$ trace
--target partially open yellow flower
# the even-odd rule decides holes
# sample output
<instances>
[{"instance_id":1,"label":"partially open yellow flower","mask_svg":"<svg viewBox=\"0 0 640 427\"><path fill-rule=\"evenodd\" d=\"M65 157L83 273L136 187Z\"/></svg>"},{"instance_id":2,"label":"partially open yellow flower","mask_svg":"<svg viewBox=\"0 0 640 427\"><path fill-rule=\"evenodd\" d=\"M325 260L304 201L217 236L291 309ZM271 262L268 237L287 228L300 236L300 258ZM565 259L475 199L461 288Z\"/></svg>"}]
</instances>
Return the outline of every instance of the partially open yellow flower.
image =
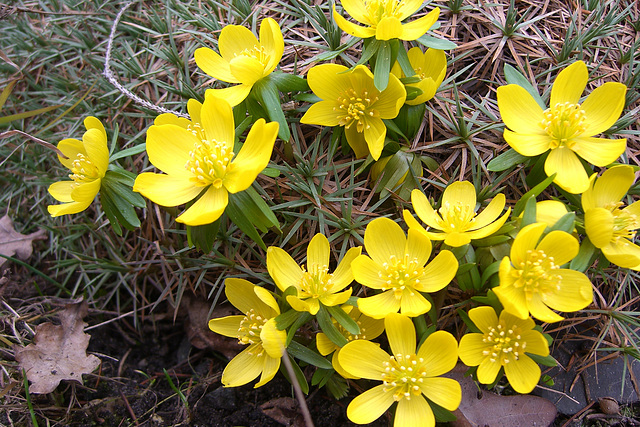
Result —
<instances>
[{"instance_id":1,"label":"partially open yellow flower","mask_svg":"<svg viewBox=\"0 0 640 427\"><path fill-rule=\"evenodd\" d=\"M225 292L228 300L244 314L234 315L210 320L208 325L212 331L225 336L237 338L239 343L248 347L230 361L223 372L222 377L222 384L227 387L233 387L245 385L260 376L260 381L253 387L259 387L270 381L276 374L280 366L280 360L285 351L286 331L277 330L275 319L280 313L278 305L274 297L265 289L254 285L244 279L228 278L225 282Z\"/></svg>"},{"instance_id":2,"label":"partially open yellow flower","mask_svg":"<svg viewBox=\"0 0 640 427\"><path fill-rule=\"evenodd\" d=\"M515 151L524 156L537 156L550 151L544 165L545 173L549 176L557 174L554 182L566 191L576 194L584 192L589 187L589 179L579 157L598 167L606 166L615 161L626 149L626 139L613 140L594 137L612 126L618 119L624 107L626 87L623 83L608 82L597 88L581 103L580 97L586 86L589 77L586 65L581 61L577 61L559 73L551 89L550 108L543 110L528 91L519 85L513 84L499 87L497 91L498 106L503 120L508 129L504 131L504 139Z\"/></svg>"},{"instance_id":3,"label":"partially open yellow flower","mask_svg":"<svg viewBox=\"0 0 640 427\"><path fill-rule=\"evenodd\" d=\"M509 382L515 391L525 394L531 392L540 379L541 369L526 353L544 356L549 356L549 349L547 341L541 333L534 329L535 323L531 318L521 319L504 310L501 313L499 319L492 307L483 306L471 309L468 314L470 318L482 333L468 333L461 338L459 349L459 357L466 366L478 366L477 375L479 383L490 384L494 382L501 368L504 367L505 373Z\"/></svg>"},{"instance_id":4,"label":"partially open yellow flower","mask_svg":"<svg viewBox=\"0 0 640 427\"><path fill-rule=\"evenodd\" d=\"M374 160L378 160L383 149L386 135L386 127L382 119L391 119L396 117L406 98L406 92L403 85L396 76L390 75L388 87L381 92L375 87L373 73L362 64L351 70L344 66L335 64L321 64L310 69L307 77L310 88L322 100L312 105L301 119L301 123L328 126L344 126L347 141L359 159L370 153Z\"/></svg>"},{"instance_id":5,"label":"partially open yellow flower","mask_svg":"<svg viewBox=\"0 0 640 427\"><path fill-rule=\"evenodd\" d=\"M435 292L447 286L454 277L458 268L458 261L449 250L442 250L431 262L427 264L432 252L432 244L428 237L422 232L410 229L407 238L400 226L388 218L376 218L367 225L364 238L365 248L368 254L359 256L352 262L352 269L355 280L361 284L373 289L380 289L382 293L368 297L358 298L358 307L362 313L377 319L383 318L392 313L400 312L405 315L413 317L426 313L431 307L431 303L419 292Z\"/></svg>"},{"instance_id":6,"label":"partially open yellow flower","mask_svg":"<svg viewBox=\"0 0 640 427\"><path fill-rule=\"evenodd\" d=\"M333 273L329 273L330 253L330 246L327 238L322 234L318 233L312 239L307 248L307 259L306 268L301 268L289 254L280 248L276 247L269 247L267 251L267 269L279 289L283 291L292 286L297 289L297 296L289 295L286 300L296 311L306 311L313 315L317 314L321 303L326 306L333 306L345 303L351 295L352 289L342 290L353 282L353 275L351 271L351 262L361 253L361 247L349 249Z\"/></svg>"},{"instance_id":7,"label":"partially open yellow flower","mask_svg":"<svg viewBox=\"0 0 640 427\"><path fill-rule=\"evenodd\" d=\"M218 43L220 54L206 47L198 48L194 54L196 63L205 73L218 80L230 83L240 83L237 85L222 89L208 89L207 93L226 100L233 107L245 99L256 82L270 74L281 60L284 49L284 40L279 26L273 18L267 18L262 21L260 28L260 40L247 28L236 25L227 25L222 29Z\"/></svg>"},{"instance_id":8,"label":"partially open yellow flower","mask_svg":"<svg viewBox=\"0 0 640 427\"><path fill-rule=\"evenodd\" d=\"M522 320L532 316L544 322L558 322L564 318L554 312L550 308L567 312L573 312L583 309L593 301L592 285L587 276L580 272L561 267L570 261L579 253L579 241L570 234L556 229L541 237L548 224L536 223L521 228L512 245L509 257L504 257L499 268L500 285L493 290L506 310Z\"/></svg>"},{"instance_id":9,"label":"partially open yellow flower","mask_svg":"<svg viewBox=\"0 0 640 427\"><path fill-rule=\"evenodd\" d=\"M349 332L343 327L332 317L332 321L337 330L345 337L348 342L356 340L371 340L377 338L384 330L384 321L381 319L375 319L361 313L358 308L350 305L344 305L339 307L348 314L357 324L360 330L360 334L354 335ZM321 332L316 335L316 342L318 350L324 357L333 352L332 359L332 364L335 370L344 378L355 379L355 377L344 370L339 362L339 353L341 348L331 341L326 334Z\"/></svg>"},{"instance_id":10,"label":"partially open yellow flower","mask_svg":"<svg viewBox=\"0 0 640 427\"><path fill-rule=\"evenodd\" d=\"M339 355L340 365L354 377L380 381L383 383L354 398L347 408L347 416L353 422L359 424L371 423L384 414L394 402L398 402L393 426L410 427L414 426L431 427L435 426L435 418L431 407L425 398L446 409L452 411L458 407L461 401L461 387L457 381L441 376L455 367L458 357L457 340L447 331L437 331L428 336L416 352L416 333L412 322L408 317L394 313L385 317L385 327L391 350L391 355L374 343L364 340L351 341L342 348Z\"/></svg>"},{"instance_id":11,"label":"partially open yellow flower","mask_svg":"<svg viewBox=\"0 0 640 427\"><path fill-rule=\"evenodd\" d=\"M423 53L419 47L413 47L407 53L410 63L416 74L408 77L418 77L420 81L416 83L411 83L406 85L422 90L422 94L411 100L406 100L405 103L409 105L416 105L421 104L433 98L438 88L445 78L447 67L446 57L444 51L430 48ZM396 62L390 71L399 78L406 78L398 62Z\"/></svg>"},{"instance_id":12,"label":"partially open yellow flower","mask_svg":"<svg viewBox=\"0 0 640 427\"><path fill-rule=\"evenodd\" d=\"M626 194L635 180L635 174L632 166L620 165L607 170L597 180L595 173L591 178L590 187L582 194L582 206L585 213L585 229L588 236L595 247L599 248L608 260L621 267L640 271L640 247L634 243L635 236L640 226L640 201L635 202L628 206L623 208L624 204L621 200Z\"/></svg>"},{"instance_id":13,"label":"partially open yellow flower","mask_svg":"<svg viewBox=\"0 0 640 427\"><path fill-rule=\"evenodd\" d=\"M228 194L246 190L268 164L278 130L278 122L267 123L262 118L254 123L239 153L234 153L235 129L232 108L225 100L207 96L203 105L193 99L188 105L192 122L167 115L160 116L157 123L150 127L147 133L146 148L150 162L165 174L146 172L136 178L133 189L157 204L164 206L176 206L189 202L202 193L201 197L175 220L192 226L208 224L217 220L223 213L228 203Z\"/></svg>"},{"instance_id":14,"label":"partially open yellow flower","mask_svg":"<svg viewBox=\"0 0 640 427\"><path fill-rule=\"evenodd\" d=\"M72 172L68 175L71 181L61 181L51 184L48 191L56 200L63 203L58 205L48 205L48 211L52 217L78 213L85 210L93 201L100 190L101 184L109 165L109 153L107 145L107 136L103 125L97 118L90 116L84 119L84 125L87 130L83 136L82 141L70 138L60 141L57 146L67 159L58 156L59 161Z\"/></svg>"},{"instance_id":15,"label":"partially open yellow flower","mask_svg":"<svg viewBox=\"0 0 640 427\"><path fill-rule=\"evenodd\" d=\"M402 22L416 12L423 4L422 0L341 0L342 6L355 20L365 25L364 27L352 23L348 21L338 13L334 5L333 16L338 26L348 34L361 38L375 37L379 40L399 39L404 40L415 40L421 37L434 25L438 18L440 9L437 7L425 16L408 23Z\"/></svg>"},{"instance_id":16,"label":"partially open yellow flower","mask_svg":"<svg viewBox=\"0 0 640 427\"><path fill-rule=\"evenodd\" d=\"M412 205L419 218L429 227L438 231L425 230L415 219L408 210L404 210L403 214L405 221L410 229L418 230L426 234L431 240L444 240L445 244L454 247L459 247L469 243L473 240L487 237L499 230L505 223L510 212L510 207L502 217L498 218L505 206L505 196L501 194L496 195L486 208L481 213L476 215L476 204L477 198L475 188L470 182L463 181L450 184L443 193L441 206L438 211L434 210L426 196L423 192L417 189L413 190L411 194Z\"/></svg>"}]
</instances>

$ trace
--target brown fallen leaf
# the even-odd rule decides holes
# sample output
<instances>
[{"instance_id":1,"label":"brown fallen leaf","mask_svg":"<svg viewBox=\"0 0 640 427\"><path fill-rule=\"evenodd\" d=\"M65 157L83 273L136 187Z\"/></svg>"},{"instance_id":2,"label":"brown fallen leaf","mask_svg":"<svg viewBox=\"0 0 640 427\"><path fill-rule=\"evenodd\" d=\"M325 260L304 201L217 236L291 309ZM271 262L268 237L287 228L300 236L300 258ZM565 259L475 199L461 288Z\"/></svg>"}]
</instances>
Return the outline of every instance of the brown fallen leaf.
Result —
<instances>
[{"instance_id":1,"label":"brown fallen leaf","mask_svg":"<svg viewBox=\"0 0 640 427\"><path fill-rule=\"evenodd\" d=\"M0 254L6 256L16 257L22 260L28 259L32 253L32 241L38 239L44 239L46 238L44 229L27 235L21 234L15 231L11 218L7 215L6 215L0 219ZM3 257L0 257L0 267L8 260Z\"/></svg>"},{"instance_id":2,"label":"brown fallen leaf","mask_svg":"<svg viewBox=\"0 0 640 427\"><path fill-rule=\"evenodd\" d=\"M263 413L277 422L286 426L299 427L305 427L305 422L303 416L298 409L298 405L295 399L288 397L282 397L267 401L260 406Z\"/></svg>"},{"instance_id":3,"label":"brown fallen leaf","mask_svg":"<svg viewBox=\"0 0 640 427\"><path fill-rule=\"evenodd\" d=\"M82 383L82 375L93 372L100 364L100 359L93 355L87 356L86 351L90 338L83 330L87 324L81 320L87 315L87 304L85 300L77 303L68 304L59 314L61 325L55 325L51 323L44 323L37 326L33 343L25 347L14 347L15 359L19 362L19 366L26 372L27 378L32 384L29 388L30 393L42 394L53 392L62 380L74 380Z\"/></svg>"},{"instance_id":4,"label":"brown fallen leaf","mask_svg":"<svg viewBox=\"0 0 640 427\"><path fill-rule=\"evenodd\" d=\"M555 405L549 401L537 396L525 395L505 396L496 394L485 390L480 394L475 382L469 377L464 377L464 373L468 368L459 364L454 370L446 375L460 383L462 390L462 400L458 409L453 413L458 419L450 424L454 427L482 427L486 426L497 427L511 427L515 426L524 427L543 427L551 425L554 421L557 413Z\"/></svg>"}]
</instances>

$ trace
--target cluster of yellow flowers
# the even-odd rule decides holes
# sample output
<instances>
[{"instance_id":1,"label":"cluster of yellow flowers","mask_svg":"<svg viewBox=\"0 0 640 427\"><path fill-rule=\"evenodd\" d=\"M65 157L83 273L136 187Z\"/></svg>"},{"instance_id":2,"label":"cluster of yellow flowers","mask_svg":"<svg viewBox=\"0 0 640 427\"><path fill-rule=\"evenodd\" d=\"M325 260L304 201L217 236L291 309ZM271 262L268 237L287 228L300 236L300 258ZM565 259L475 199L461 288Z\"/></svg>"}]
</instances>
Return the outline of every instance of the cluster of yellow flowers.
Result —
<instances>
[{"instance_id":1,"label":"cluster of yellow flowers","mask_svg":"<svg viewBox=\"0 0 640 427\"><path fill-rule=\"evenodd\" d=\"M576 312L593 302L592 284L586 274L570 267L582 247L579 238L599 249L609 261L621 267L640 270L640 248L632 241L640 224L640 201L625 207L622 201L635 179L633 166L613 165L600 176L587 170L578 157L600 168L614 163L626 149L626 141L594 137L614 125L623 110L626 87L619 83L605 83L579 102L588 80L587 66L579 60L559 73L551 91L550 107L545 109L527 88L512 83L497 89L497 103L505 125L504 139L519 155L543 159L545 172L562 191L581 195L583 221L579 222L561 201L543 201L512 213L503 194L498 194L481 210L475 185L466 181L450 183L445 189L438 207L419 188L411 191L411 205L421 224L408 209L402 212L407 232L394 220L384 217L370 221L364 233L364 247L349 248L333 270L329 238L317 233L307 246L305 265L300 265L282 248L268 247L265 266L277 290L273 292L239 278L226 278L226 297L243 314L210 320L209 327L217 333L234 338L247 347L227 365L221 380L225 386L241 386L261 377L256 388L273 379L294 338L295 330L315 318L320 329L315 336L315 347L322 357L331 355L331 369L344 378L376 380L382 383L353 399L346 412L353 423L372 423L396 401L395 426L436 425L432 405L454 411L462 400L459 383L443 376L461 360L482 384L495 383L504 373L515 391L528 394L540 380L541 369L531 356L549 357L549 341L533 318L548 323L564 319L555 311ZM269 17L261 22L259 39L243 26L227 25L219 36L219 52L199 47L194 60L205 73L232 86L207 90L203 102L188 100L189 119L162 113L147 131L146 150L150 162L163 173L144 172L136 177L132 190L163 206L190 205L176 220L189 226L209 224L221 218L233 194L247 190L268 164L282 124L257 118L242 144L237 139L233 110L252 94L258 97L283 56L284 42L278 23ZM387 68L325 64L313 66L306 75L309 88L319 98L300 119L300 123L344 128L344 137L358 158L380 159L388 136L385 121L396 118L403 107L422 105L434 96L447 71L444 51L414 47L407 51ZM68 158L59 160L72 171L71 180L52 184L48 191L63 204L48 207L53 216L84 211L99 192L109 166L106 131L96 118L88 117L83 142L68 138L57 145ZM334 22L348 34L380 43L417 40L437 22L439 8L414 21L404 22L423 5L419 0L342 0L343 9L364 27L349 21L333 9ZM425 314L437 308L430 294L442 291L456 279L461 285L469 276L475 292L493 303L468 310L469 332L458 341L451 333L423 327ZM484 272L494 271L481 279L476 261L468 259L475 249L503 244L509 249ZM384 332L388 339L391 354L372 341Z\"/></svg>"}]
</instances>

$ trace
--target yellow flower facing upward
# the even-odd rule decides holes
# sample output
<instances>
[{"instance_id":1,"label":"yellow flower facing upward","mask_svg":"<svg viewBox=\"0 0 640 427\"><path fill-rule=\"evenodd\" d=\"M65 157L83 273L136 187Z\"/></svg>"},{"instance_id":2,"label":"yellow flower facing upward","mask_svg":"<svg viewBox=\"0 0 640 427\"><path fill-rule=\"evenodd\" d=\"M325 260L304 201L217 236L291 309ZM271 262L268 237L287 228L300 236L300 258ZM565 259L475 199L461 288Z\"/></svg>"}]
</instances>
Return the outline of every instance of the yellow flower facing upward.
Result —
<instances>
[{"instance_id":1,"label":"yellow flower facing upward","mask_svg":"<svg viewBox=\"0 0 640 427\"><path fill-rule=\"evenodd\" d=\"M269 247L267 251L267 268L270 275L279 289L283 291L292 286L297 289L297 296L289 295L286 301L297 311L306 311L313 315L317 314L321 303L325 306L333 306L345 303L351 295L351 288L343 291L353 280L353 275L351 271L351 262L361 253L361 247L349 249L333 273L329 273L330 253L330 246L328 240L324 235L319 233L314 236L307 247L307 260L306 267L300 267L288 253L277 247Z\"/></svg>"},{"instance_id":2,"label":"yellow flower facing upward","mask_svg":"<svg viewBox=\"0 0 640 427\"><path fill-rule=\"evenodd\" d=\"M265 289L254 285L244 279L228 278L225 282L225 292L228 300L244 314L234 315L210 320L208 325L212 331L225 336L237 338L240 344L249 346L229 362L222 374L222 384L227 387L233 387L245 385L260 376L260 380L254 387L259 387L270 381L276 374L280 366L280 360L285 351L286 332L277 329L275 319L280 313L278 305L274 297Z\"/></svg>"},{"instance_id":3,"label":"yellow flower facing upward","mask_svg":"<svg viewBox=\"0 0 640 427\"><path fill-rule=\"evenodd\" d=\"M339 361L343 368L353 376L383 382L375 387L354 398L347 408L347 416L353 422L359 424L371 423L382 415L394 402L398 402L394 422L395 427L411 427L416 426L431 427L435 426L435 419L432 409L426 399L450 411L456 410L461 401L461 387L457 381L441 376L455 367L458 357L457 340L447 331L437 331L428 336L422 345L416 350L416 333L412 322L408 317L398 314L390 314L384 321L391 351L391 355L372 342L363 340L356 340L344 345L339 355Z\"/></svg>"},{"instance_id":4,"label":"yellow flower facing upward","mask_svg":"<svg viewBox=\"0 0 640 427\"><path fill-rule=\"evenodd\" d=\"M504 139L514 150L524 156L537 156L550 151L544 165L545 173L549 176L556 174L555 183L566 191L576 194L584 192L589 186L588 175L580 161L579 157L596 166L603 167L615 161L626 150L626 139L613 140L594 137L612 126L618 119L624 107L626 86L620 83L608 82L597 88L581 103L580 97L586 86L589 77L586 65L581 61L577 61L560 72L552 86L550 103L550 107L544 111L528 91L519 85L513 84L499 87L497 91L498 106L503 120L508 129L504 131Z\"/></svg>"},{"instance_id":5,"label":"yellow flower facing upward","mask_svg":"<svg viewBox=\"0 0 640 427\"><path fill-rule=\"evenodd\" d=\"M349 342L356 340L372 340L381 335L384 330L384 321L381 319L374 319L361 313L358 308L350 305L344 305L339 307L348 314L356 323L360 330L360 334L354 335L349 332L334 319L332 321L336 328L346 339ZM341 348L331 341L326 334L321 332L316 335L316 342L318 350L324 357L332 353L332 364L335 370L344 378L355 379L355 377L344 370L340 364L338 356Z\"/></svg>"},{"instance_id":6,"label":"yellow flower facing upward","mask_svg":"<svg viewBox=\"0 0 640 427\"><path fill-rule=\"evenodd\" d=\"M502 366L508 380L516 392L525 394L531 392L540 379L541 369L526 353L544 356L549 356L548 342L541 333L534 329L535 323L531 318L521 319L503 310L499 318L492 307L483 306L471 309L468 314L473 323L480 329L481 333L468 333L460 339L459 356L463 363L468 366L478 366L477 375L479 383L490 384L494 382Z\"/></svg>"},{"instance_id":7,"label":"yellow flower facing upward","mask_svg":"<svg viewBox=\"0 0 640 427\"><path fill-rule=\"evenodd\" d=\"M386 127L382 119L391 119L396 117L406 98L406 92L403 85L396 76L390 75L388 87L382 92L375 88L373 75L369 69L362 65L357 66L351 71L345 66L334 64L321 64L310 69L307 77L310 88L322 100L312 105L301 119L301 123L328 126L341 126L345 128L346 139L358 158L364 157L370 153L374 160L378 160L383 149L386 135Z\"/></svg>"},{"instance_id":8,"label":"yellow flower facing upward","mask_svg":"<svg viewBox=\"0 0 640 427\"><path fill-rule=\"evenodd\" d=\"M454 247L459 247L469 243L473 240L487 237L499 230L505 223L510 212L509 207L505 214L499 217L505 206L505 196L501 194L496 195L485 209L480 213L476 215L476 208L477 198L475 188L470 182L463 181L450 184L443 193L441 206L438 211L434 210L426 196L423 192L417 189L413 190L411 194L412 205L417 215L430 228L438 231L426 230L419 224L408 210L404 210L403 216L410 229L418 230L426 234L432 240L444 240L444 244Z\"/></svg>"},{"instance_id":9,"label":"yellow flower facing upward","mask_svg":"<svg viewBox=\"0 0 640 427\"><path fill-rule=\"evenodd\" d=\"M218 43L220 54L207 47L198 48L194 53L196 63L205 73L218 80L230 83L240 83L236 85L222 89L208 89L207 93L226 100L232 106L239 104L246 98L254 84L259 80L269 75L276 67L282 57L284 49L284 40L279 26L273 18L267 18L262 21L260 28L260 40L247 28L236 25L227 25L222 29Z\"/></svg>"},{"instance_id":10,"label":"yellow flower facing upward","mask_svg":"<svg viewBox=\"0 0 640 427\"><path fill-rule=\"evenodd\" d=\"M637 201L626 207L621 200L626 194L635 181L634 169L630 166L620 165L606 170L598 180L595 174L591 177L590 187L582 194L582 205L585 215L585 229L588 236L595 247L599 248L609 261L621 267L640 271L640 247L633 242L638 229L640 229L640 201Z\"/></svg>"},{"instance_id":11,"label":"yellow flower facing upward","mask_svg":"<svg viewBox=\"0 0 640 427\"><path fill-rule=\"evenodd\" d=\"M364 286L374 289L380 289L382 293L369 297L358 298L358 307L362 313L377 319L383 318L392 313L400 312L405 315L413 317L426 313L431 307L430 302L419 292L435 292L447 286L454 277L458 268L458 262L453 254L447 250L441 251L431 262L427 264L432 252L432 244L428 237L419 231L410 229L407 238L400 226L388 218L376 218L368 224L365 231L364 242L368 255L360 255L352 262L352 269L355 280Z\"/></svg>"},{"instance_id":12,"label":"yellow flower facing upward","mask_svg":"<svg viewBox=\"0 0 640 427\"><path fill-rule=\"evenodd\" d=\"M407 84L407 86L414 87L421 90L422 94L411 100L406 100L405 103L409 105L417 105L426 102L434 97L438 88L445 78L447 67L446 57L444 51L430 48L423 53L419 47L413 47L407 53L410 62L416 74L410 77L416 77L420 79L420 82ZM403 73L399 63L397 61L390 71L399 78L407 77Z\"/></svg>"},{"instance_id":13,"label":"yellow flower facing upward","mask_svg":"<svg viewBox=\"0 0 640 427\"><path fill-rule=\"evenodd\" d=\"M422 5L422 0L342 0L342 5L345 11L357 21L365 25L364 27L350 22L338 13L334 4L333 13L334 19L339 27L348 34L361 38L367 38L374 37L379 40L399 39L404 40L415 40L421 37L434 25L438 18L440 9L437 7L425 16L408 23L401 23L407 18L414 14Z\"/></svg>"},{"instance_id":14,"label":"yellow flower facing upward","mask_svg":"<svg viewBox=\"0 0 640 427\"><path fill-rule=\"evenodd\" d=\"M540 239L548 224L536 223L521 228L512 245L509 257L504 257L499 268L500 285L493 289L505 310L522 319L532 316L544 322L558 322L564 318L554 312L550 308L566 312L573 312L585 308L593 301L592 285L587 276L580 272L560 267L575 258L579 250L579 241L570 234L559 230L552 231Z\"/></svg>"},{"instance_id":15,"label":"yellow flower facing upward","mask_svg":"<svg viewBox=\"0 0 640 427\"><path fill-rule=\"evenodd\" d=\"M175 220L191 226L213 223L222 215L228 203L228 194L246 190L268 164L278 130L278 122L267 123L262 118L254 123L242 147L236 155L234 151L235 130L232 108L225 100L207 96L203 105L192 99L188 104L191 121L168 114L161 115L147 132L146 147L150 162L165 174L146 172L136 178L133 189L157 204L164 206L177 206L188 202L203 193L197 201Z\"/></svg>"},{"instance_id":16,"label":"yellow flower facing upward","mask_svg":"<svg viewBox=\"0 0 640 427\"><path fill-rule=\"evenodd\" d=\"M58 205L48 205L48 211L52 217L78 213L85 210L93 201L100 190L101 184L109 165L109 153L107 145L107 136L103 125L97 118L90 116L84 119L84 125L87 130L83 135L82 141L70 138L60 141L57 147L68 159L57 156L60 162L71 171L69 175L70 181L61 181L51 184L48 191L56 200L63 203Z\"/></svg>"}]
</instances>

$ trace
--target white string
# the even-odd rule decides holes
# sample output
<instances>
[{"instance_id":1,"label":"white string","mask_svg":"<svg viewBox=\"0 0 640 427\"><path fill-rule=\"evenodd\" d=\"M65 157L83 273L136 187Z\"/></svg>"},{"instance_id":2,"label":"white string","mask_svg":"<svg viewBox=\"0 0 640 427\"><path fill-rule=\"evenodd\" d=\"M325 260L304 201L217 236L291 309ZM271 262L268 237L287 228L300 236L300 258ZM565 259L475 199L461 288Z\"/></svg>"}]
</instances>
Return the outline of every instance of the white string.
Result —
<instances>
[{"instance_id":1,"label":"white string","mask_svg":"<svg viewBox=\"0 0 640 427\"><path fill-rule=\"evenodd\" d=\"M139 0L133 0L124 5L117 15L113 23L107 44L107 48L105 56L105 63L103 75L116 89L139 105L160 113L170 113L180 117L190 119L189 115L181 112L170 110L152 103L141 98L127 89L117 81L110 67L111 55L112 47L115 36L117 26L122 16L128 8Z\"/></svg>"}]
</instances>

